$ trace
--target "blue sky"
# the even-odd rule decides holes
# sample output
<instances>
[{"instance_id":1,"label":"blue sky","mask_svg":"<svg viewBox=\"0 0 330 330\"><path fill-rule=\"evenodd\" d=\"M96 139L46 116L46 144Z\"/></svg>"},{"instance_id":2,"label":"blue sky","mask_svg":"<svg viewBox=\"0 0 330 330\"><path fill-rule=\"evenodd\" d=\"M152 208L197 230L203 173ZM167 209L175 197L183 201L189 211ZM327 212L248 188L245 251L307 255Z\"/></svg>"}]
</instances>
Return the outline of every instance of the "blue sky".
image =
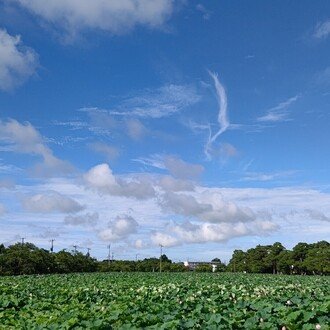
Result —
<instances>
[{"instance_id":1,"label":"blue sky","mask_svg":"<svg viewBox=\"0 0 330 330\"><path fill-rule=\"evenodd\" d=\"M228 261L233 250L280 241L289 248L300 241L312 242L329 238L330 228L329 124L330 84L330 4L323 1L251 1L247 2L163 0L89 1L1 0L0 5L0 241L11 244L23 237L43 247L49 247L49 240L55 238L55 249L70 248L76 243L84 252L88 246L95 257L105 258L109 242L117 259L158 255L159 244L165 245L165 253L176 260L221 258Z\"/></svg>"}]
</instances>

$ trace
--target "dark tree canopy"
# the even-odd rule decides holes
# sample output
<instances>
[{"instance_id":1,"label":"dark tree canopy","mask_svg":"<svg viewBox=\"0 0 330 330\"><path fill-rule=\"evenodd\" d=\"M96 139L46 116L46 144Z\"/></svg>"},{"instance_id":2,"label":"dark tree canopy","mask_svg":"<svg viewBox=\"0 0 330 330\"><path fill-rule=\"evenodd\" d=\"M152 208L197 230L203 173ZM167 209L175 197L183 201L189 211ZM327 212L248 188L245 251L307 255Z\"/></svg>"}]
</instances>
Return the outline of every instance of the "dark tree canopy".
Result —
<instances>
[{"instance_id":1,"label":"dark tree canopy","mask_svg":"<svg viewBox=\"0 0 330 330\"><path fill-rule=\"evenodd\" d=\"M140 272L160 272L160 263L163 272L180 272L190 270L182 264L173 262L164 254L159 258L147 258L143 260L134 261L126 260L110 260L98 261L90 256L89 254L85 255L77 251L70 251L62 250L55 253L39 248L31 243L19 243L6 247L0 243L0 275L46 274L55 273L90 272L98 271L129 272L135 271ZM211 262L216 263L217 267L216 271L221 272L225 271L232 272L261 273L286 274L316 274L323 275L330 274L330 244L326 240L311 244L300 242L291 250L287 250L281 243L277 242L272 245L258 245L254 248L249 249L245 252L242 250L235 250L227 266L218 258L214 258ZM201 263L194 270L198 272L212 272L212 265L209 263Z\"/></svg>"}]
</instances>

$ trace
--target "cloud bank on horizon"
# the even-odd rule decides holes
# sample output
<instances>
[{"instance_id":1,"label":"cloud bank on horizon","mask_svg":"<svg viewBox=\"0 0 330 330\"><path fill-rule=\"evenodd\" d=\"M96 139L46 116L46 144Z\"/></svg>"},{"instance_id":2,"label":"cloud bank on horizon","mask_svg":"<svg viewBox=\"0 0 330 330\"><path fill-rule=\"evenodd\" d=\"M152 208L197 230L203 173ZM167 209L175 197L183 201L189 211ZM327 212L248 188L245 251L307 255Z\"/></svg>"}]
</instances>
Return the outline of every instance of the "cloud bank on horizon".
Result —
<instances>
[{"instance_id":1,"label":"cloud bank on horizon","mask_svg":"<svg viewBox=\"0 0 330 330\"><path fill-rule=\"evenodd\" d=\"M293 5L285 10L284 31L275 17L266 22L254 15L254 25L247 29L241 23L247 13L268 12L271 6L252 1L251 7L243 10L244 4L205 4L174 0L74 1L6 0L0 3L0 18L4 23L0 27L0 219L3 230L0 234L0 241L10 245L21 237L45 247L54 236L58 248L68 248L74 244L91 248L95 256L103 258L107 244L111 243L118 258L134 258L136 253L146 256L153 256L160 243L173 258L227 258L234 249L280 241L289 247L299 242L327 239L330 233L329 147L328 106L330 93L328 52L330 48L329 37L329 17L320 21L316 12L310 7L311 18L302 25ZM231 7L237 7L238 18L232 15ZM265 34L255 40L260 30Z\"/></svg>"}]
</instances>

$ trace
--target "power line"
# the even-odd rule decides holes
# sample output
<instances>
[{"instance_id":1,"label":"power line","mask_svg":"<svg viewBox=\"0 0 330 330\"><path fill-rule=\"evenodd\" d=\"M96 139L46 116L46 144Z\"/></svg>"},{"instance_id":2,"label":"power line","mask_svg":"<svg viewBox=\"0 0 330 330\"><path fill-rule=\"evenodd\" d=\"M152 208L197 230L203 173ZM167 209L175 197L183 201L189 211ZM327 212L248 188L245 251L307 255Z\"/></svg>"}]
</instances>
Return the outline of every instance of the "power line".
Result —
<instances>
[{"instance_id":1,"label":"power line","mask_svg":"<svg viewBox=\"0 0 330 330\"><path fill-rule=\"evenodd\" d=\"M158 245L160 246L160 274L162 271L162 251L163 245L162 244Z\"/></svg>"},{"instance_id":2,"label":"power line","mask_svg":"<svg viewBox=\"0 0 330 330\"><path fill-rule=\"evenodd\" d=\"M110 260L111 256L110 251L111 253L111 245L110 243L107 247L108 249L108 264L110 264Z\"/></svg>"},{"instance_id":3,"label":"power line","mask_svg":"<svg viewBox=\"0 0 330 330\"><path fill-rule=\"evenodd\" d=\"M50 252L53 252L54 250L54 244L53 244L55 240L56 239L52 239L50 240L51 244Z\"/></svg>"}]
</instances>

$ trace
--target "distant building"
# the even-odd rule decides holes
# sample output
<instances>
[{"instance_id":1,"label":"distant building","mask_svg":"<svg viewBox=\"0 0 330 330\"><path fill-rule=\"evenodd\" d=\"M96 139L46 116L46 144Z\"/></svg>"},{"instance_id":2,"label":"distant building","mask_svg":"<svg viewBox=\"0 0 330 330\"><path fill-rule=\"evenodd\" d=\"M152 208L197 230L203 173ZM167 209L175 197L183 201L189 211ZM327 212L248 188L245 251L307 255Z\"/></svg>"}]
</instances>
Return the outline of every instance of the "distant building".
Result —
<instances>
[{"instance_id":1,"label":"distant building","mask_svg":"<svg viewBox=\"0 0 330 330\"><path fill-rule=\"evenodd\" d=\"M192 261L186 261L183 263L185 267L186 267L190 269L188 270L195 271L198 266L201 265L208 265L212 266L212 272L214 272L216 271L218 266L220 263L218 262L210 262Z\"/></svg>"}]
</instances>

